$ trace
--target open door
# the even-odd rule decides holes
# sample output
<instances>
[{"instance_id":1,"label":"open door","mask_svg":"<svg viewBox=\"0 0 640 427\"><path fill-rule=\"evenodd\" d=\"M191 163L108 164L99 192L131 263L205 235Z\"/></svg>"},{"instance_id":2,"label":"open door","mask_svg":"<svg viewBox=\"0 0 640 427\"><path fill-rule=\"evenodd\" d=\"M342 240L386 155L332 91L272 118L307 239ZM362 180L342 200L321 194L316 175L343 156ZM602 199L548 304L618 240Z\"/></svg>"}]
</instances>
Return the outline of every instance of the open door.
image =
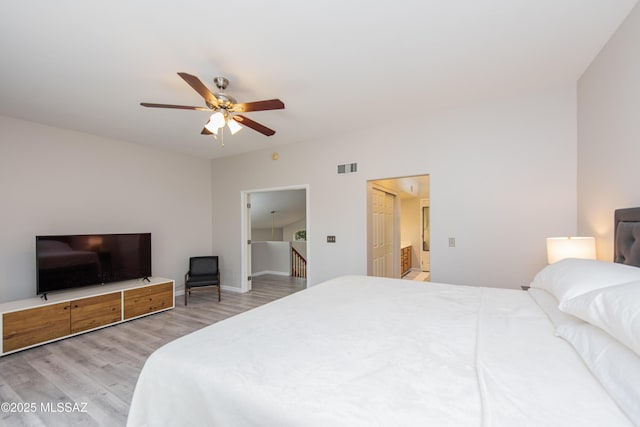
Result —
<instances>
[{"instance_id":1,"label":"open door","mask_svg":"<svg viewBox=\"0 0 640 427\"><path fill-rule=\"evenodd\" d=\"M242 197L243 207L242 211L243 215L242 222L243 220L242 235L242 257L244 261L242 265L242 269L241 292L246 292L251 291L252 287L251 273L252 275L251 250L251 194L248 192L243 192Z\"/></svg>"}]
</instances>

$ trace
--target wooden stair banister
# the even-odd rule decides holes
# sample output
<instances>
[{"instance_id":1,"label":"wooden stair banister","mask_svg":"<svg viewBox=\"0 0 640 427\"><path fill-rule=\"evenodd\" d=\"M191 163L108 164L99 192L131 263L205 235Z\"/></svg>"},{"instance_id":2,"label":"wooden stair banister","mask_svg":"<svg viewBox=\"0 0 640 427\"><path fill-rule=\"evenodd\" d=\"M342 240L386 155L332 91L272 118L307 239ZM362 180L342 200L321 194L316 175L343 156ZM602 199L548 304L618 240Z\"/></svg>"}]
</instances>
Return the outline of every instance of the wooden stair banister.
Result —
<instances>
[{"instance_id":1,"label":"wooden stair banister","mask_svg":"<svg viewBox=\"0 0 640 427\"><path fill-rule=\"evenodd\" d=\"M291 276L295 277L306 278L306 271L307 263L305 258L292 246L291 249L291 265L292 267Z\"/></svg>"}]
</instances>

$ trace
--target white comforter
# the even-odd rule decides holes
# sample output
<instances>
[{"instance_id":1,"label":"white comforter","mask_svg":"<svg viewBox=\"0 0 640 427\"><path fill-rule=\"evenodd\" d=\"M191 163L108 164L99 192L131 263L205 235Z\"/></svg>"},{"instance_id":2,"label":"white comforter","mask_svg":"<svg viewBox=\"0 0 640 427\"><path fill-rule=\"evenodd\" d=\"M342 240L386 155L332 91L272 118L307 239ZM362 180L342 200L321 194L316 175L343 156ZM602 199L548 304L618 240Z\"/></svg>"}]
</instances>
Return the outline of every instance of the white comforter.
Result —
<instances>
[{"instance_id":1,"label":"white comforter","mask_svg":"<svg viewBox=\"0 0 640 427\"><path fill-rule=\"evenodd\" d=\"M157 350L146 362L135 390L127 425L132 426L531 426L627 426L631 425L567 343L554 335L550 322L525 291L460 286L355 276L338 278L218 323L181 338Z\"/></svg>"}]
</instances>

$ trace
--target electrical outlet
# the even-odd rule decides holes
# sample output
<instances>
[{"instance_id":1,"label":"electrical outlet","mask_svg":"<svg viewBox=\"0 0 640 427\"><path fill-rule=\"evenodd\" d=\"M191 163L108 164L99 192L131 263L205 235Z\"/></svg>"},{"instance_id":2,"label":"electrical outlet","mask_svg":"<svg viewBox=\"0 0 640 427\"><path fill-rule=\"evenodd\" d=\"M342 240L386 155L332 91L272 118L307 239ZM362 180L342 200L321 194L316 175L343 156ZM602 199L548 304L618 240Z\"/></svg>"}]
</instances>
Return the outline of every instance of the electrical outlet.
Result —
<instances>
[{"instance_id":1,"label":"electrical outlet","mask_svg":"<svg viewBox=\"0 0 640 427\"><path fill-rule=\"evenodd\" d=\"M336 241L336 236L332 235L328 235L327 238L327 243L335 243Z\"/></svg>"},{"instance_id":2,"label":"electrical outlet","mask_svg":"<svg viewBox=\"0 0 640 427\"><path fill-rule=\"evenodd\" d=\"M455 238L453 237L451 237L448 239L449 243L449 247L455 247L456 245Z\"/></svg>"}]
</instances>

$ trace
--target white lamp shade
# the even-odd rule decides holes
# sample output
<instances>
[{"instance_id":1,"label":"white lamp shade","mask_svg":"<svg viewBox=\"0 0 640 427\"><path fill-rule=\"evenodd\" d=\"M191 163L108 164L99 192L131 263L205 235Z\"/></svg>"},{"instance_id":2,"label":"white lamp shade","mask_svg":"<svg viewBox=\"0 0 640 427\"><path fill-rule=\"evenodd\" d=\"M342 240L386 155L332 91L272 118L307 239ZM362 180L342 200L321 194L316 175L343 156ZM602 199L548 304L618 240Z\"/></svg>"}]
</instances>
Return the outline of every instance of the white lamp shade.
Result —
<instances>
[{"instance_id":1,"label":"white lamp shade","mask_svg":"<svg viewBox=\"0 0 640 427\"><path fill-rule=\"evenodd\" d=\"M214 125L212 123L210 119L204 127L206 129L210 132L216 136L217 136L218 130L218 128Z\"/></svg>"},{"instance_id":2,"label":"white lamp shade","mask_svg":"<svg viewBox=\"0 0 640 427\"><path fill-rule=\"evenodd\" d=\"M596 254L595 237L554 237L546 239L547 249L547 255L548 263L551 264L566 258L596 259Z\"/></svg>"},{"instance_id":3,"label":"white lamp shade","mask_svg":"<svg viewBox=\"0 0 640 427\"><path fill-rule=\"evenodd\" d=\"M239 131L243 128L242 127L239 123L232 119L229 119L227 123L227 125L232 135L234 135Z\"/></svg>"},{"instance_id":4,"label":"white lamp shade","mask_svg":"<svg viewBox=\"0 0 640 427\"><path fill-rule=\"evenodd\" d=\"M213 113L210 117L210 121L209 125L216 128L222 128L225 124L225 116L220 111Z\"/></svg>"}]
</instances>

